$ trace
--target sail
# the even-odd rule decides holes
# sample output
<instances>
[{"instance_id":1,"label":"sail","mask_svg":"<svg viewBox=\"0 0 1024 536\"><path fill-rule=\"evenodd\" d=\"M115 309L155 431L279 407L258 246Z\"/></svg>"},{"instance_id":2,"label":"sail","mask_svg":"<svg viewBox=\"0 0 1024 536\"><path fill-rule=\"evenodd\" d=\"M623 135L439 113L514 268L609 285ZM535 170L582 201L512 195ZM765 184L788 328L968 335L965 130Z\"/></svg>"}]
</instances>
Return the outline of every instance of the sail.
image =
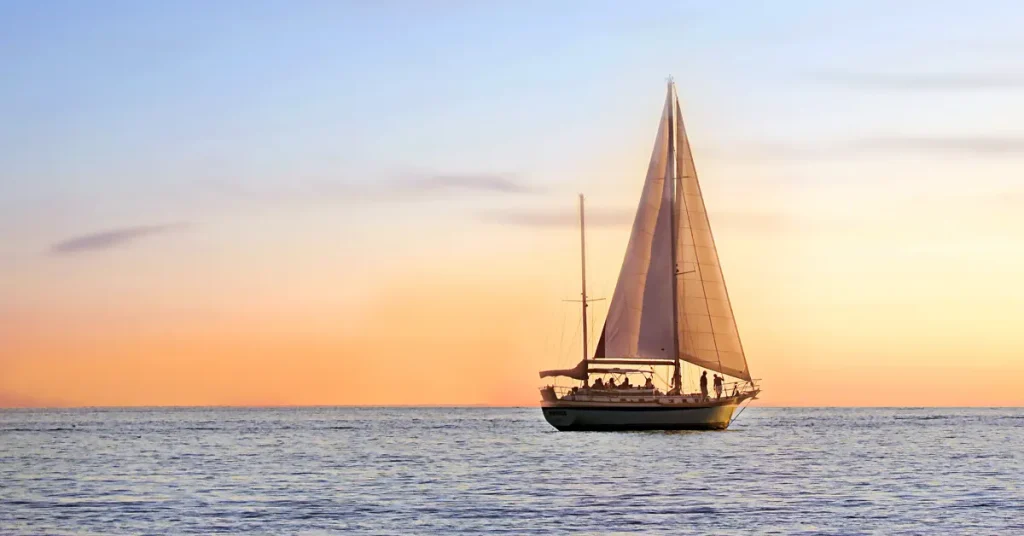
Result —
<instances>
[{"instance_id":1,"label":"sail","mask_svg":"<svg viewBox=\"0 0 1024 536\"><path fill-rule=\"evenodd\" d=\"M679 359L747 381L750 377L729 300L674 88L670 83L651 159L623 263L594 358L622 358L675 359L673 302L677 307ZM678 219L678 226L673 234L673 207ZM676 281L677 300L673 300L673 277ZM677 261L672 258L674 248ZM673 154L676 161L670 164Z\"/></svg>"},{"instance_id":2,"label":"sail","mask_svg":"<svg viewBox=\"0 0 1024 536\"><path fill-rule=\"evenodd\" d=\"M681 359L699 366L745 380L751 379L731 306L692 156L692 152L676 100L676 135L678 140L677 161L678 178L677 207L679 223L677 251L680 275L677 284L679 314L678 318L680 353Z\"/></svg>"},{"instance_id":3,"label":"sail","mask_svg":"<svg viewBox=\"0 0 1024 536\"><path fill-rule=\"evenodd\" d=\"M672 97L671 92L666 99L647 174L621 269L611 301L604 328L594 357L617 357L673 359L672 280L672 182L666 179L669 156L669 133L672 117Z\"/></svg>"}]
</instances>

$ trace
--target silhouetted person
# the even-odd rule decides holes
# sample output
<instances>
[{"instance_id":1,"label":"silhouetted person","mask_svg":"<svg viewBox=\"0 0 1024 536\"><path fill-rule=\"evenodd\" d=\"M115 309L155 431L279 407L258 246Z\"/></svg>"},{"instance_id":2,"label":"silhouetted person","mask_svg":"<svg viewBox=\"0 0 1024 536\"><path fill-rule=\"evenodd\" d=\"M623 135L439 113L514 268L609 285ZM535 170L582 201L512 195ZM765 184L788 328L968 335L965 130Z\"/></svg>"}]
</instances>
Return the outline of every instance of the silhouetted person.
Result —
<instances>
[{"instance_id":1,"label":"silhouetted person","mask_svg":"<svg viewBox=\"0 0 1024 536\"><path fill-rule=\"evenodd\" d=\"M602 389L605 387L601 378L599 378L595 381L594 385L594 389Z\"/></svg>"},{"instance_id":2,"label":"silhouetted person","mask_svg":"<svg viewBox=\"0 0 1024 536\"><path fill-rule=\"evenodd\" d=\"M707 382L706 371L704 371L701 376L699 382L703 400L708 400L708 387Z\"/></svg>"},{"instance_id":3,"label":"silhouetted person","mask_svg":"<svg viewBox=\"0 0 1024 536\"><path fill-rule=\"evenodd\" d=\"M719 376L715 374L713 379L715 392L716 392L716 399L721 397L724 385L724 378Z\"/></svg>"},{"instance_id":4,"label":"silhouetted person","mask_svg":"<svg viewBox=\"0 0 1024 536\"><path fill-rule=\"evenodd\" d=\"M610 378L612 379L609 379L607 386L608 389L615 389L616 387L615 381L614 378Z\"/></svg>"},{"instance_id":5,"label":"silhouetted person","mask_svg":"<svg viewBox=\"0 0 1024 536\"><path fill-rule=\"evenodd\" d=\"M652 378L648 377L645 382L644 389L653 389L654 387L653 383Z\"/></svg>"}]
</instances>

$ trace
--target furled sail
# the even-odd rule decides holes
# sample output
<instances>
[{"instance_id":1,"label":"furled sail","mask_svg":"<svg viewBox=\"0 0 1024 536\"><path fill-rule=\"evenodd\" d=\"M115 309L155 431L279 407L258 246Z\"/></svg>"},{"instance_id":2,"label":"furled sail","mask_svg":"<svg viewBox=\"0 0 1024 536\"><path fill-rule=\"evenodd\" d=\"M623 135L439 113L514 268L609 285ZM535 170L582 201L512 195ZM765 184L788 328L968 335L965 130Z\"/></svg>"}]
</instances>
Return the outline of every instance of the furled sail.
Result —
<instances>
[{"instance_id":1,"label":"furled sail","mask_svg":"<svg viewBox=\"0 0 1024 536\"><path fill-rule=\"evenodd\" d=\"M750 377L731 308L673 84L670 84L647 174L623 263L595 355L595 359L623 357L672 360L676 356L672 306L677 305L679 359L747 381ZM673 234L673 211L678 219L678 226ZM677 277L675 293L673 297L673 277Z\"/></svg>"},{"instance_id":2,"label":"furled sail","mask_svg":"<svg viewBox=\"0 0 1024 536\"><path fill-rule=\"evenodd\" d=\"M583 380L587 378L588 368L588 362L585 360L579 362L576 366L571 369L558 369L541 371L539 374L540 378L562 376L569 377L574 379Z\"/></svg>"}]
</instances>

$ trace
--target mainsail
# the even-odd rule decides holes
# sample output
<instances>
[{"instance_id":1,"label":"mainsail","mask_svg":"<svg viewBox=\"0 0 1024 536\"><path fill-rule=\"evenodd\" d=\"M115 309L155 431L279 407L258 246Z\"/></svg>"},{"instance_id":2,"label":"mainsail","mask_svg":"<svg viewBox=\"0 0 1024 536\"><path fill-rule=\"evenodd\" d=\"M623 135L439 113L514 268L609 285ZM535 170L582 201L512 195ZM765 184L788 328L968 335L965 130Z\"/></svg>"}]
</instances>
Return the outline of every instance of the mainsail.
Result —
<instances>
[{"instance_id":1,"label":"mainsail","mask_svg":"<svg viewBox=\"0 0 1024 536\"><path fill-rule=\"evenodd\" d=\"M736 326L678 103L674 83L670 82L655 144L623 263L595 355L597 362L604 358L624 358L664 359L670 365L677 354L680 360L745 380L751 379ZM674 219L679 225L673 230ZM678 334L672 334L677 324ZM673 305L677 313L673 319Z\"/></svg>"}]
</instances>

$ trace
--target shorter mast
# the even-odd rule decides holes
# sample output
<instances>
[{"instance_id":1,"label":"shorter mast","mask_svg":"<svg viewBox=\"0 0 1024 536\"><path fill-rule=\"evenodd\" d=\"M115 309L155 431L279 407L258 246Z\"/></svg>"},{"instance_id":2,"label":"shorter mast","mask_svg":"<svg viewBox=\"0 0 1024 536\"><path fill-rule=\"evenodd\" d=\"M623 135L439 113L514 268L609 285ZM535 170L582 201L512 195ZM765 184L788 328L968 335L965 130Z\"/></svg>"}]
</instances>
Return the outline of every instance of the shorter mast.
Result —
<instances>
[{"instance_id":1,"label":"shorter mast","mask_svg":"<svg viewBox=\"0 0 1024 536\"><path fill-rule=\"evenodd\" d=\"M579 194L580 218L581 246L581 269L582 275L581 279L582 291L582 336L583 358L584 368L586 369L589 357L588 342L587 308L586 271L585 238L584 199L583 193ZM584 373L584 382L588 381L589 373Z\"/></svg>"}]
</instances>

